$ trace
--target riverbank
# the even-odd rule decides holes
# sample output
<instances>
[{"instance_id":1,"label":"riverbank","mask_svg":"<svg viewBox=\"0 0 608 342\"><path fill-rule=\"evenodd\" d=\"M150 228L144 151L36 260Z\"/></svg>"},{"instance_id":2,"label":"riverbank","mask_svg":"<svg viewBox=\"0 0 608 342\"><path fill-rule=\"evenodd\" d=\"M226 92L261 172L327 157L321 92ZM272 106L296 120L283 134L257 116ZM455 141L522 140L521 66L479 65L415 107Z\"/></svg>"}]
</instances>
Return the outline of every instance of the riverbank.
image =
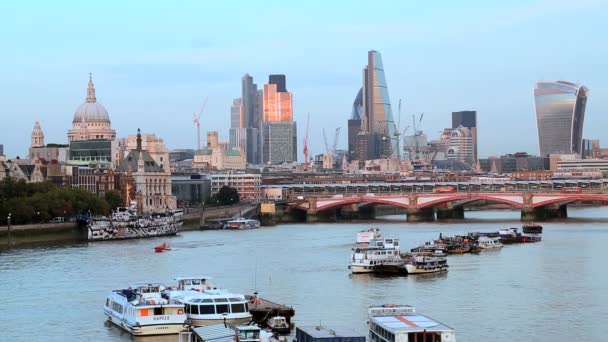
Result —
<instances>
[{"instance_id":1,"label":"riverbank","mask_svg":"<svg viewBox=\"0 0 608 342\"><path fill-rule=\"evenodd\" d=\"M0 248L5 248L12 246L35 244L54 242L73 242L87 240L87 234L85 229L80 227L75 223L65 222L67 223L56 223L21 225L11 225L9 230L8 226L0 226Z\"/></svg>"}]
</instances>

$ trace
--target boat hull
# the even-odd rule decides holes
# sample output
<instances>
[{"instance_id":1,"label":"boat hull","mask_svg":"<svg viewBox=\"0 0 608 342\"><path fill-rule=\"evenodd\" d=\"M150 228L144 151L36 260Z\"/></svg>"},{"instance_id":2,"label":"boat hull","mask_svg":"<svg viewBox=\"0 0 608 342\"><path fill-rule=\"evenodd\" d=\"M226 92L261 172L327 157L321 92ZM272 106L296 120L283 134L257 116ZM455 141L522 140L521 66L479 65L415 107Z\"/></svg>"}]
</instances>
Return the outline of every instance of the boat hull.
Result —
<instances>
[{"instance_id":1,"label":"boat hull","mask_svg":"<svg viewBox=\"0 0 608 342\"><path fill-rule=\"evenodd\" d=\"M88 241L96 241L119 240L156 237L176 235L178 230L182 225L181 223L177 224L163 225L144 227L120 227L110 226L99 229L94 229L88 226Z\"/></svg>"},{"instance_id":2,"label":"boat hull","mask_svg":"<svg viewBox=\"0 0 608 342\"><path fill-rule=\"evenodd\" d=\"M408 274L421 274L430 273L447 272L449 268L447 267L438 267L425 269L423 268L418 268L417 266L410 264L406 264L405 267L407 271Z\"/></svg>"},{"instance_id":3,"label":"boat hull","mask_svg":"<svg viewBox=\"0 0 608 342\"><path fill-rule=\"evenodd\" d=\"M132 326L125 322L111 315L106 313L108 321L120 328L126 331L135 336L147 336L160 335L179 334L179 332L187 330L185 324L181 323L169 323L153 325L137 326Z\"/></svg>"},{"instance_id":4,"label":"boat hull","mask_svg":"<svg viewBox=\"0 0 608 342\"><path fill-rule=\"evenodd\" d=\"M376 265L372 266L360 265L351 265L350 267L352 274L371 273L390 273L394 274L399 273L405 273L405 268L400 265Z\"/></svg>"},{"instance_id":5,"label":"boat hull","mask_svg":"<svg viewBox=\"0 0 608 342\"><path fill-rule=\"evenodd\" d=\"M189 318L190 322L191 320L191 325L196 327L212 325L217 324L224 323L224 319L197 319ZM250 317L245 317L243 318L236 318L226 319L226 324L239 325L245 325L251 322L252 318Z\"/></svg>"}]
</instances>

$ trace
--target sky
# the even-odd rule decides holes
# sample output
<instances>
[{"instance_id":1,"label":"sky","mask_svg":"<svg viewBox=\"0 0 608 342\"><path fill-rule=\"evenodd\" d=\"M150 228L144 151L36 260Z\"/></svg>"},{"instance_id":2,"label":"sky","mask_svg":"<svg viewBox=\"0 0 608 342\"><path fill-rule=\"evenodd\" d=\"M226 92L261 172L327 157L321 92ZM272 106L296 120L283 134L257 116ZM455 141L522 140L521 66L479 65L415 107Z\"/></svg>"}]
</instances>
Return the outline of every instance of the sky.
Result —
<instances>
[{"instance_id":1,"label":"sky","mask_svg":"<svg viewBox=\"0 0 608 342\"><path fill-rule=\"evenodd\" d=\"M0 1L0 140L7 156L26 155L34 122L39 119L47 143L66 143L75 109L85 100L89 72L93 73L97 98L107 109L118 137L135 134L138 128L162 137L169 148L196 148L196 131L192 119L207 97L208 101L201 118L201 131L218 130L221 138L227 141L232 99L240 97L241 77L248 72L260 86L268 81L268 74L287 74L287 89L293 93L300 159L307 116L310 112L309 155L324 153L323 128L331 141L335 127L343 127L337 148L347 148L347 124L356 94L362 83L362 70L367 62L367 51L373 49L381 52L394 114L398 120L397 102L402 99L401 128L411 125L412 115L425 114L420 128L432 139L451 124L451 111L477 110L479 155L485 157L521 151L539 154L532 86L536 80L568 80L590 88L583 136L602 140L602 146L608 146L608 47L606 43L608 2L599 0L479 1L227 1L45 1Z\"/></svg>"}]
</instances>

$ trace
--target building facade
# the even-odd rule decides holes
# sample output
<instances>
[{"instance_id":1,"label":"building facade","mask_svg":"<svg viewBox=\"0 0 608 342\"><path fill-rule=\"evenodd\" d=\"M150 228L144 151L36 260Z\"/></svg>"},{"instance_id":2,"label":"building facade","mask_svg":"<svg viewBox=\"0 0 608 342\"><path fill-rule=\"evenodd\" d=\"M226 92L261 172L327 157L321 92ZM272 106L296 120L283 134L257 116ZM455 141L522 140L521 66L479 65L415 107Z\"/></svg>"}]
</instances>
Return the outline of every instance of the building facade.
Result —
<instances>
[{"instance_id":1,"label":"building facade","mask_svg":"<svg viewBox=\"0 0 608 342\"><path fill-rule=\"evenodd\" d=\"M535 83L534 91L535 103L540 152L541 156L547 156L551 154L576 153L581 155L582 145L582 136L584 117L589 90L585 87L572 83L563 81L549 82L540 81Z\"/></svg>"},{"instance_id":2,"label":"building facade","mask_svg":"<svg viewBox=\"0 0 608 342\"><path fill-rule=\"evenodd\" d=\"M262 127L262 147L263 163L268 164L289 163L297 161L297 130L296 123L292 121L293 122L263 122Z\"/></svg>"},{"instance_id":3,"label":"building facade","mask_svg":"<svg viewBox=\"0 0 608 342\"><path fill-rule=\"evenodd\" d=\"M241 201L259 202L261 195L261 174L239 173L225 173L223 174L212 174L209 176L211 180L211 194L217 194L223 186L228 186L234 188L238 191Z\"/></svg>"},{"instance_id":4,"label":"building facade","mask_svg":"<svg viewBox=\"0 0 608 342\"><path fill-rule=\"evenodd\" d=\"M461 126L451 130L447 147L446 160L454 159L466 163L471 166L475 164L473 136L471 129Z\"/></svg>"},{"instance_id":5,"label":"building facade","mask_svg":"<svg viewBox=\"0 0 608 342\"><path fill-rule=\"evenodd\" d=\"M478 149L477 126L477 111L460 111L458 112L452 112L452 129L457 128L461 126L470 129L472 134L473 140L473 157L476 162L478 158Z\"/></svg>"}]
</instances>

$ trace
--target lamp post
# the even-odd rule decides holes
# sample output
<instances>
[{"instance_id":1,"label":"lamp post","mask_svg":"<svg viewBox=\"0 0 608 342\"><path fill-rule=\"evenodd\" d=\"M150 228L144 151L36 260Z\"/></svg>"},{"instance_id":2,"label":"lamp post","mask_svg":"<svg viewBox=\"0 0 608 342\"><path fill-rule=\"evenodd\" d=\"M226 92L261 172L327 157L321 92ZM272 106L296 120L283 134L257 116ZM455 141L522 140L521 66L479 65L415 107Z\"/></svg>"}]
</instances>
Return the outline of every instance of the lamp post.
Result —
<instances>
[{"instance_id":1,"label":"lamp post","mask_svg":"<svg viewBox=\"0 0 608 342\"><path fill-rule=\"evenodd\" d=\"M11 238L11 225L10 227L11 221L11 213L9 213L7 217L7 235L8 245L10 249L12 243Z\"/></svg>"},{"instance_id":2,"label":"lamp post","mask_svg":"<svg viewBox=\"0 0 608 342\"><path fill-rule=\"evenodd\" d=\"M38 223L41 224L42 222L41 218L40 213L41 212L37 211L37 215Z\"/></svg>"}]
</instances>

